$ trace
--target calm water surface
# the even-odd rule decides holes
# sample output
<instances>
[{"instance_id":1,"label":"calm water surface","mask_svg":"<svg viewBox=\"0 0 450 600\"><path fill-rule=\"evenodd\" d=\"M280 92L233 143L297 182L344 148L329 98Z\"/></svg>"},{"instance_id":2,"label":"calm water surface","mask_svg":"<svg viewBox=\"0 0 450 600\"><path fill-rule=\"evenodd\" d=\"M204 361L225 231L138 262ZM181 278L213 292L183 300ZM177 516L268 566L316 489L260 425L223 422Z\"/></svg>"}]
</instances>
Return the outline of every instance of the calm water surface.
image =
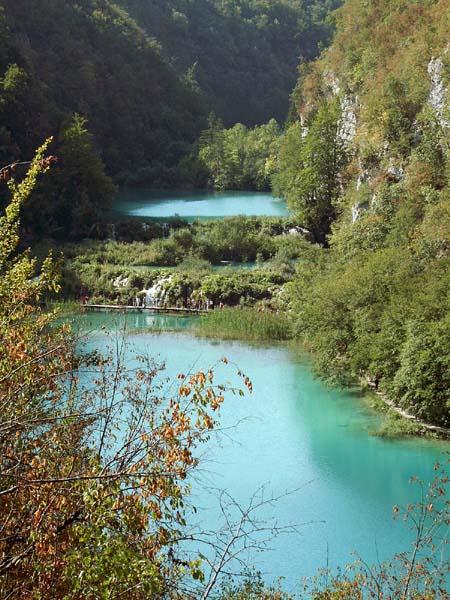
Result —
<instances>
[{"instance_id":1,"label":"calm water surface","mask_svg":"<svg viewBox=\"0 0 450 600\"><path fill-rule=\"evenodd\" d=\"M222 218L241 214L251 216L288 216L289 212L284 201L273 197L270 193L256 192L225 192L221 193L193 192L180 193L168 192L158 192L146 190L124 190L119 193L113 205L113 213L120 216L158 219L172 217L177 215L190 221L197 219Z\"/></svg>"},{"instance_id":2,"label":"calm water surface","mask_svg":"<svg viewBox=\"0 0 450 600\"><path fill-rule=\"evenodd\" d=\"M344 565L352 561L351 551L357 551L368 563L374 563L408 547L413 537L405 525L392 520L392 509L395 504L403 506L417 498L417 490L407 482L413 474L429 482L433 478L433 464L449 449L444 443L417 440L401 441L385 441L369 434L379 423L378 417L369 411L358 397L349 391L330 390L313 377L307 361L285 346L261 347L237 343L207 341L172 330L188 328L193 319L129 314L119 324L126 322L131 333L130 340L138 352L146 352L167 362L167 374L173 377L180 372L207 367L225 356L252 378L254 394L243 398L234 395L227 399L220 417L223 427L235 427L211 441L203 459L201 472L194 484L193 499L199 510L197 518L202 527L217 528L220 522L217 502L206 488L225 489L245 506L254 491L265 484L267 496L297 489L261 515L265 518L276 516L279 525L300 524L300 534L283 535L271 543L271 551L250 556L250 561L265 573L268 580L284 576L286 588L292 590L301 577L312 576L320 567ZM101 350L108 343L102 326L113 328L118 317L97 314L84 316L83 328L89 320L93 333L91 344ZM233 381L234 367L222 365L218 373L218 379ZM151 327L173 331L140 334Z\"/></svg>"}]
</instances>

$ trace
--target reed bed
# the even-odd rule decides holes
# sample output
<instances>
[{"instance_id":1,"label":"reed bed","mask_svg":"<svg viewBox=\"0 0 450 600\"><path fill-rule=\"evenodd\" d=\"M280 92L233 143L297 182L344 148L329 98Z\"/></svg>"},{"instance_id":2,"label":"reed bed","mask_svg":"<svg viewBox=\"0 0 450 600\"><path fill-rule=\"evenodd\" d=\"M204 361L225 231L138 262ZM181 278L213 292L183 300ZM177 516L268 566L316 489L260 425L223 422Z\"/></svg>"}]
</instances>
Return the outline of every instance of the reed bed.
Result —
<instances>
[{"instance_id":1,"label":"reed bed","mask_svg":"<svg viewBox=\"0 0 450 600\"><path fill-rule=\"evenodd\" d=\"M285 314L269 312L260 312L256 309L246 308L225 308L212 311L200 319L195 329L196 334L201 337L255 341L281 341L291 339L293 335L290 319Z\"/></svg>"}]
</instances>

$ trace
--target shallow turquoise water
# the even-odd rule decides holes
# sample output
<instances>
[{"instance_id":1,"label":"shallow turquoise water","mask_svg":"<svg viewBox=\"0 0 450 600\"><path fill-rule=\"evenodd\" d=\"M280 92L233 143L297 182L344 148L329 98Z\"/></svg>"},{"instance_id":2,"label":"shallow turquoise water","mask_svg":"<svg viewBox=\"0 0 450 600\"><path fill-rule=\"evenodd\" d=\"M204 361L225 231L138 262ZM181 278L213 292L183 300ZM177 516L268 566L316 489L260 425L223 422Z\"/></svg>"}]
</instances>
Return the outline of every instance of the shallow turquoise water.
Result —
<instances>
[{"instance_id":1,"label":"shallow turquoise water","mask_svg":"<svg viewBox=\"0 0 450 600\"><path fill-rule=\"evenodd\" d=\"M256 192L227 192L219 193L197 192L178 193L170 192L157 192L146 190L123 190L118 195L113 204L113 213L120 216L158 219L172 217L177 215L189 221L197 219L220 218L237 215L268 216L288 216L289 212L284 201L273 197L270 193Z\"/></svg>"},{"instance_id":2,"label":"shallow turquoise water","mask_svg":"<svg viewBox=\"0 0 450 600\"><path fill-rule=\"evenodd\" d=\"M144 332L149 330L156 331L183 331L189 329L192 325L194 320L193 317L167 314L157 314L149 312L142 313L137 310L124 313L112 313L107 311L95 312L87 312L68 320L71 324L73 328L80 330L85 333L89 333L92 339L96 340L99 335L102 340L106 331L117 330L122 331L127 334L134 332Z\"/></svg>"},{"instance_id":3,"label":"shallow turquoise water","mask_svg":"<svg viewBox=\"0 0 450 600\"><path fill-rule=\"evenodd\" d=\"M218 504L210 488L226 490L244 506L256 489L265 484L267 496L296 490L270 508L266 507L261 516L267 520L275 516L279 525L299 524L299 534L284 535L270 542L271 552L250 555L249 561L264 572L268 581L283 575L286 588L292 590L300 578L312 575L327 564L332 568L352 562L351 552L355 551L371 564L408 548L413 536L404 524L392 520L393 505L404 506L418 497L418 491L407 482L413 474L429 482L433 477L433 466L450 446L443 443L418 440L388 441L371 436L369 431L378 425L379 418L368 410L359 397L350 391L330 389L312 376L307 360L284 346L262 347L197 339L187 332L131 333L130 340L136 353L145 352L167 363L166 374L173 378L179 373L207 367L225 356L253 379L254 394L244 398L229 396L221 413L221 424L227 431L211 439L202 459L201 469L193 485L193 500L199 509L196 519L202 527L216 529L220 523ZM112 327L111 315L89 315L96 333L89 344L103 350L107 342L101 325ZM137 314L126 316L128 329L142 331L149 327L148 316ZM177 317L155 317L152 325L162 328L176 329ZM217 373L217 379L235 381L234 367L221 365ZM180 320L178 327L184 328L193 323L192 318Z\"/></svg>"}]
</instances>

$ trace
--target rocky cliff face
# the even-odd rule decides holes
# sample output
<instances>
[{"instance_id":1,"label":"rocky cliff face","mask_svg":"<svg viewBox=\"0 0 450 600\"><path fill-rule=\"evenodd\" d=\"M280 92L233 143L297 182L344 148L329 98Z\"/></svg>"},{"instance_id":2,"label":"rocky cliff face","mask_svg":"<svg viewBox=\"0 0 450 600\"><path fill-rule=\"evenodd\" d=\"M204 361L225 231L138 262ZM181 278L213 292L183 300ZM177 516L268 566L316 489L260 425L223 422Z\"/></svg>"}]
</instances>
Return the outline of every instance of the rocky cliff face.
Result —
<instances>
[{"instance_id":1,"label":"rocky cliff face","mask_svg":"<svg viewBox=\"0 0 450 600\"><path fill-rule=\"evenodd\" d=\"M337 33L333 44L312 67L302 83L303 106L297 107L303 116L312 112L319 99L326 97L338 97L342 115L339 128L339 137L346 146L352 161L343 177L347 208L343 217L349 223L357 223L366 212L380 210L379 189L386 186L417 185L414 181L425 167L416 157L425 149L419 150L432 129L435 147L445 154L450 133L450 43L448 31L449 8L447 0L438 0L432 5L423 6L403 0L362 3L355 0L348 0L337 13Z\"/></svg>"},{"instance_id":2,"label":"rocky cliff face","mask_svg":"<svg viewBox=\"0 0 450 600\"><path fill-rule=\"evenodd\" d=\"M449 89L444 82L444 78L446 70L446 66L441 57L432 58L428 64L428 73L431 79L431 87L428 102L434 110L441 127L446 128L450 127L449 104ZM445 51L446 56L449 52L450 42Z\"/></svg>"},{"instance_id":3,"label":"rocky cliff face","mask_svg":"<svg viewBox=\"0 0 450 600\"><path fill-rule=\"evenodd\" d=\"M450 68L449 32L450 6L448 0L421 1L417 0L347 0L337 15L337 30L334 43L306 73L295 93L296 108L313 123L318 112L340 105L339 139L325 149L330 153L345 142L347 160L339 175L341 187L330 208L334 211L327 247L317 270L299 267L300 276L291 301L298 311L298 329L316 353L315 362L318 372L335 381L369 376L394 403L411 413L440 425L450 426L449 367L450 312L446 300L450 283Z\"/></svg>"},{"instance_id":4,"label":"rocky cliff face","mask_svg":"<svg viewBox=\"0 0 450 600\"><path fill-rule=\"evenodd\" d=\"M364 125L358 117L362 107L359 95L344 92L339 80L335 74L326 71L324 75L324 82L330 95L339 97L342 116L340 121L339 136L350 153L354 155L357 168L357 173L352 184L358 193L364 188L371 190L370 199L360 198L353 202L349 208L352 223L358 221L366 211L376 206L376 186L382 181L388 181L392 183L401 182L405 177L405 165L408 161L408 156L397 156L391 152L391 147L387 139L378 149L375 166L366 165L367 161L361 152L359 141L356 137L364 135ZM430 107L438 125L442 130L443 138L450 127L450 95L449 86L445 83L450 71L443 58L439 56L430 58L426 72L421 73L423 78L429 77L429 94L423 108ZM418 144L422 136L421 125L416 120L410 124L414 134L411 140L411 148ZM447 58L450 47L450 42L442 53Z\"/></svg>"}]
</instances>

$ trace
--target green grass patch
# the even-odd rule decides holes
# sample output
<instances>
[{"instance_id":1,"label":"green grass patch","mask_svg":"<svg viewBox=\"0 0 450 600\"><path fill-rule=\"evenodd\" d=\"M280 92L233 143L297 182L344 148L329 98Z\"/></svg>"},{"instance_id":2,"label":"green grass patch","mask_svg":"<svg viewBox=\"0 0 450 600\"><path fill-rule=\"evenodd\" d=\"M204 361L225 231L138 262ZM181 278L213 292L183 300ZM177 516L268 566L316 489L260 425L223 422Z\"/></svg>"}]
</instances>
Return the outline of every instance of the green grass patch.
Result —
<instances>
[{"instance_id":1,"label":"green grass patch","mask_svg":"<svg viewBox=\"0 0 450 600\"><path fill-rule=\"evenodd\" d=\"M392 411L390 411L385 417L383 422L379 429L373 433L374 436L385 438L397 438L411 436L421 436L434 437L430 432L426 432L421 426L413 421L404 418Z\"/></svg>"},{"instance_id":2,"label":"green grass patch","mask_svg":"<svg viewBox=\"0 0 450 600\"><path fill-rule=\"evenodd\" d=\"M257 341L281 341L291 339L293 334L290 319L283 313L260 312L255 309L225 308L212 311L200 319L195 331L198 336L225 339Z\"/></svg>"}]
</instances>

